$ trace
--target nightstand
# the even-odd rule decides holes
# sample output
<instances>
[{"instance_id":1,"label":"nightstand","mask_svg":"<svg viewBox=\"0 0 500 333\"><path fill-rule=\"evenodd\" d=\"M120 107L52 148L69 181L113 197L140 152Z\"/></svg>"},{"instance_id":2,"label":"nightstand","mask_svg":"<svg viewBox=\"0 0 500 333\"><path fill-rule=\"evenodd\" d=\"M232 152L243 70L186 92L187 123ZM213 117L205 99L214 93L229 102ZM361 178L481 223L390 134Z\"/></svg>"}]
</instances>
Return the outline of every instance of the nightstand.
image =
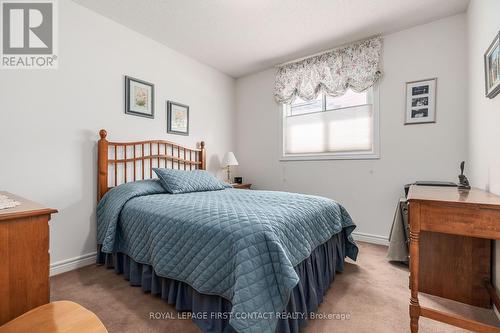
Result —
<instances>
[{"instance_id":1,"label":"nightstand","mask_svg":"<svg viewBox=\"0 0 500 333\"><path fill-rule=\"evenodd\" d=\"M232 186L232 187L236 189L251 189L252 184L242 184L234 183L230 185Z\"/></svg>"}]
</instances>

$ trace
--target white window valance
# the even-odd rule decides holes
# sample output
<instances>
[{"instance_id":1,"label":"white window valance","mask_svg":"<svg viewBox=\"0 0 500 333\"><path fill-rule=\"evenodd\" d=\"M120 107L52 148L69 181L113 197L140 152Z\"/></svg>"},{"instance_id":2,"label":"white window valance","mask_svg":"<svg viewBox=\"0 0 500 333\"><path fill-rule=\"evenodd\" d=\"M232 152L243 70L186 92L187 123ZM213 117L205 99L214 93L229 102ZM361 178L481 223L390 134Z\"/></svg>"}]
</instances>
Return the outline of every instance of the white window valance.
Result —
<instances>
[{"instance_id":1,"label":"white window valance","mask_svg":"<svg viewBox=\"0 0 500 333\"><path fill-rule=\"evenodd\" d=\"M374 85L382 74L379 68L382 50L382 37L377 37L362 41L298 61L278 66L275 83L274 94L277 103L290 104L296 96L306 101L315 99L321 92L334 97L342 95L350 88L356 92L361 92Z\"/></svg>"}]
</instances>

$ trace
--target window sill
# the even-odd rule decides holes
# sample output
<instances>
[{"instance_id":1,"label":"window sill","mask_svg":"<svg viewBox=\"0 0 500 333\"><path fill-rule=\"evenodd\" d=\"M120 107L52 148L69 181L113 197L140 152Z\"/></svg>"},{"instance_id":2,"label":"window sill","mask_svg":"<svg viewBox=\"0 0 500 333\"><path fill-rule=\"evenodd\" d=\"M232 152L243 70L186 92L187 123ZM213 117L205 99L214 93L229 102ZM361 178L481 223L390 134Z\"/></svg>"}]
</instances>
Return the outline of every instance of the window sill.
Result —
<instances>
[{"instance_id":1,"label":"window sill","mask_svg":"<svg viewBox=\"0 0 500 333\"><path fill-rule=\"evenodd\" d=\"M280 157L279 161L285 162L290 161L310 161L333 160L367 160L380 159L380 155L377 153L358 153L360 154L352 153L346 153L344 154L318 154L302 155L298 154L294 155L284 155Z\"/></svg>"}]
</instances>

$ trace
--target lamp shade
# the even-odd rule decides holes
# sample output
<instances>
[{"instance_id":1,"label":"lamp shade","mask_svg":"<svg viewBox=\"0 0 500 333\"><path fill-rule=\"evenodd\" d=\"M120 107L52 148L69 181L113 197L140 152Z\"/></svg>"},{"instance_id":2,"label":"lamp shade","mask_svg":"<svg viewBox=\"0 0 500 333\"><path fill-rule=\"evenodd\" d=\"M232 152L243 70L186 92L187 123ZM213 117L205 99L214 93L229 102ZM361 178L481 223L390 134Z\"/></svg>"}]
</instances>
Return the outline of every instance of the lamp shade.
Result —
<instances>
[{"instance_id":1,"label":"lamp shade","mask_svg":"<svg viewBox=\"0 0 500 333\"><path fill-rule=\"evenodd\" d=\"M223 166L233 166L238 165L238 162L233 152L227 152L224 157L222 163Z\"/></svg>"}]
</instances>

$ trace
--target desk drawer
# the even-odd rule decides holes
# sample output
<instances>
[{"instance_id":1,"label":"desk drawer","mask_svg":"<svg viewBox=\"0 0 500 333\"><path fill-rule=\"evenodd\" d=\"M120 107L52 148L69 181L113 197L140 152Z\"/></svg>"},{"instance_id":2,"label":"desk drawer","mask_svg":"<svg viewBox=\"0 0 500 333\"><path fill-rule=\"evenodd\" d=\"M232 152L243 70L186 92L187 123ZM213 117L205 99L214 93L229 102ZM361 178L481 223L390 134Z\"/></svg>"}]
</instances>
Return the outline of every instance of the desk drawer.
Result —
<instances>
[{"instance_id":1,"label":"desk drawer","mask_svg":"<svg viewBox=\"0 0 500 333\"><path fill-rule=\"evenodd\" d=\"M432 203L420 203L420 228L421 230L484 238L490 238L500 239L500 210L496 209L486 208L479 205L458 205L451 204L447 205L442 203L438 204Z\"/></svg>"}]
</instances>

